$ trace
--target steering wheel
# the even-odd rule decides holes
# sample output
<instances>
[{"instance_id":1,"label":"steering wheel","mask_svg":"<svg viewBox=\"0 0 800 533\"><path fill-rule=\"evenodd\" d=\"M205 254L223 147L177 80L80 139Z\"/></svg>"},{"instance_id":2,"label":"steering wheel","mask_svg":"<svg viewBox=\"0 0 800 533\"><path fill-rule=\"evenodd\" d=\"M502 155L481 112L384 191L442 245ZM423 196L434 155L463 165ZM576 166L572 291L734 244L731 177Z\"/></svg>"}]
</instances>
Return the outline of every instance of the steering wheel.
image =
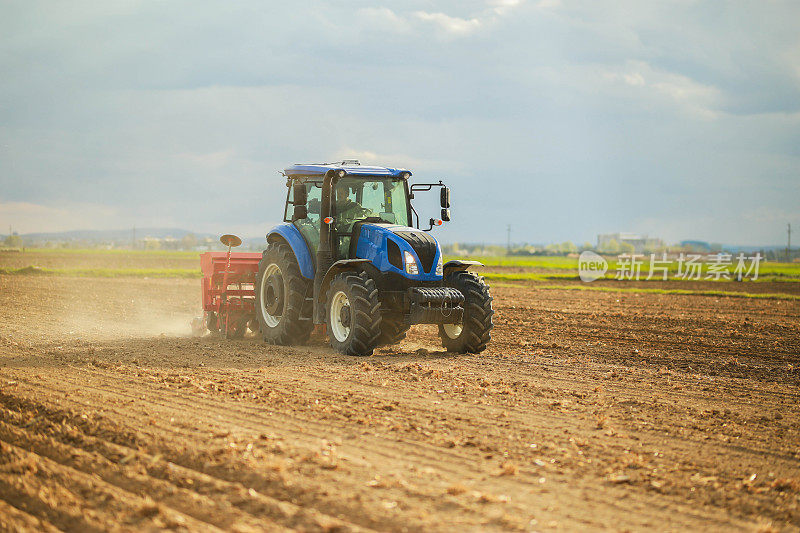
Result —
<instances>
[{"instance_id":1,"label":"steering wheel","mask_svg":"<svg viewBox=\"0 0 800 533\"><path fill-rule=\"evenodd\" d=\"M362 216L371 213L373 211L358 204L355 203L341 215L342 219L346 221L354 221Z\"/></svg>"}]
</instances>

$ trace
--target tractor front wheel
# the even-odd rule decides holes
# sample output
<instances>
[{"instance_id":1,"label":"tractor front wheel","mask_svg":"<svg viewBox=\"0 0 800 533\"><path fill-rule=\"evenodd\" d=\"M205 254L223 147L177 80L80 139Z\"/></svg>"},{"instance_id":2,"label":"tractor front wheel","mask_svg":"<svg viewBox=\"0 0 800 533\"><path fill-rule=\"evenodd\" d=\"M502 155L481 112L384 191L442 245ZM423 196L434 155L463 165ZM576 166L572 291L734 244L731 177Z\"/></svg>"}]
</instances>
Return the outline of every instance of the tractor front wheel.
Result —
<instances>
[{"instance_id":1,"label":"tractor front wheel","mask_svg":"<svg viewBox=\"0 0 800 533\"><path fill-rule=\"evenodd\" d=\"M380 303L378 299L378 291L373 280L367 274L350 271L338 274L333 280L327 292L327 324L331 347L344 354L355 356L370 356L377 345L381 332L381 324Z\"/></svg>"},{"instance_id":2,"label":"tractor front wheel","mask_svg":"<svg viewBox=\"0 0 800 533\"><path fill-rule=\"evenodd\" d=\"M464 313L462 322L457 324L443 324L439 326L439 332L443 345L448 352L459 353L479 353L486 349L487 345L491 338L492 320L493 311L492 306L492 298L489 292L489 288L482 277L467 271L458 271L448 274L445 278L445 285L459 290L465 296L464 307Z\"/></svg>"},{"instance_id":3,"label":"tractor front wheel","mask_svg":"<svg viewBox=\"0 0 800 533\"><path fill-rule=\"evenodd\" d=\"M296 259L290 246L283 243L271 243L264 252L260 262L255 287L255 300L256 316L260 330L266 342L279 345L302 344L307 341L313 328L312 320L301 318L306 295L311 288L311 283L302 276Z\"/></svg>"}]
</instances>

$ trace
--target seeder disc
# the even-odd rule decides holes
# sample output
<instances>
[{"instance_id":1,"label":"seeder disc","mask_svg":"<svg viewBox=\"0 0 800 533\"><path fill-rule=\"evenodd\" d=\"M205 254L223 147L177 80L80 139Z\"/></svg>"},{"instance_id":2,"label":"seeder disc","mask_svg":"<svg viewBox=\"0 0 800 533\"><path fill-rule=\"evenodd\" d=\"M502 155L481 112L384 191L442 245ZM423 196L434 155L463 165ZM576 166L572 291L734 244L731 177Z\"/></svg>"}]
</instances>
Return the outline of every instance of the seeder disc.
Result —
<instances>
[{"instance_id":1,"label":"seeder disc","mask_svg":"<svg viewBox=\"0 0 800 533\"><path fill-rule=\"evenodd\" d=\"M237 247L241 245L242 241L238 236L230 234L225 234L220 237L220 241L223 245L233 247Z\"/></svg>"}]
</instances>

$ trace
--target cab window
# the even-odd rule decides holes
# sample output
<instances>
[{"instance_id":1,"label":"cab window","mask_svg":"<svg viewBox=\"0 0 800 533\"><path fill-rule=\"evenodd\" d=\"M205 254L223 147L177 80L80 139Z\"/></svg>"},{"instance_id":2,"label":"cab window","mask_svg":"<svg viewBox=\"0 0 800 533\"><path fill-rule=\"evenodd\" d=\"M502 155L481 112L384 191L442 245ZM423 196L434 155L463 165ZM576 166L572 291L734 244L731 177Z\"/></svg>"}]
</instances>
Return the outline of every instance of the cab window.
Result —
<instances>
[{"instance_id":1,"label":"cab window","mask_svg":"<svg viewBox=\"0 0 800 533\"><path fill-rule=\"evenodd\" d=\"M304 219L294 221L293 223L301 233L309 245L312 254L316 254L319 245L320 237L321 195L322 190L321 183L311 182L306 182L307 200L306 207L308 216ZM290 187L289 201L292 201L292 191Z\"/></svg>"}]
</instances>

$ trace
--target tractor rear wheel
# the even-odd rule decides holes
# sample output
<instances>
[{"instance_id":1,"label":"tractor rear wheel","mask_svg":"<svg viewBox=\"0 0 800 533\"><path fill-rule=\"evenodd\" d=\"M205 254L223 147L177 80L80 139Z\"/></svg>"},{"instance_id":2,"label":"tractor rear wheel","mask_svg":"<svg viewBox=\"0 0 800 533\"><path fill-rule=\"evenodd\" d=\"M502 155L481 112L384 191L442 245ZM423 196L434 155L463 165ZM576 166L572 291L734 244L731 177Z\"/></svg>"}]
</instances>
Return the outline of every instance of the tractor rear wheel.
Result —
<instances>
[{"instance_id":1,"label":"tractor rear wheel","mask_svg":"<svg viewBox=\"0 0 800 533\"><path fill-rule=\"evenodd\" d=\"M370 356L377 345L381 332L381 324L380 303L378 299L378 291L373 280L367 274L348 271L335 276L327 292L327 325L331 346L342 354L357 356Z\"/></svg>"},{"instance_id":2,"label":"tractor rear wheel","mask_svg":"<svg viewBox=\"0 0 800 533\"><path fill-rule=\"evenodd\" d=\"M301 320L305 297L311 286L311 282L302 276L296 259L290 245L283 243L271 243L263 253L255 285L255 301L256 315L261 333L266 342L279 345L302 344L307 341L313 328L312 320Z\"/></svg>"},{"instance_id":3,"label":"tractor rear wheel","mask_svg":"<svg viewBox=\"0 0 800 533\"><path fill-rule=\"evenodd\" d=\"M449 352L458 353L479 353L486 349L488 343L491 339L492 319L493 312L492 305L492 298L489 292L489 288L482 277L467 271L457 271L448 274L445 278L445 285L459 290L465 296L463 321L458 324L443 324L439 326L439 332L443 345Z\"/></svg>"},{"instance_id":4,"label":"tractor rear wheel","mask_svg":"<svg viewBox=\"0 0 800 533\"><path fill-rule=\"evenodd\" d=\"M381 330L378 342L379 346L396 344L405 339L407 333L410 328L410 326L405 323L402 316L396 316L384 314L381 320L380 330Z\"/></svg>"}]
</instances>

